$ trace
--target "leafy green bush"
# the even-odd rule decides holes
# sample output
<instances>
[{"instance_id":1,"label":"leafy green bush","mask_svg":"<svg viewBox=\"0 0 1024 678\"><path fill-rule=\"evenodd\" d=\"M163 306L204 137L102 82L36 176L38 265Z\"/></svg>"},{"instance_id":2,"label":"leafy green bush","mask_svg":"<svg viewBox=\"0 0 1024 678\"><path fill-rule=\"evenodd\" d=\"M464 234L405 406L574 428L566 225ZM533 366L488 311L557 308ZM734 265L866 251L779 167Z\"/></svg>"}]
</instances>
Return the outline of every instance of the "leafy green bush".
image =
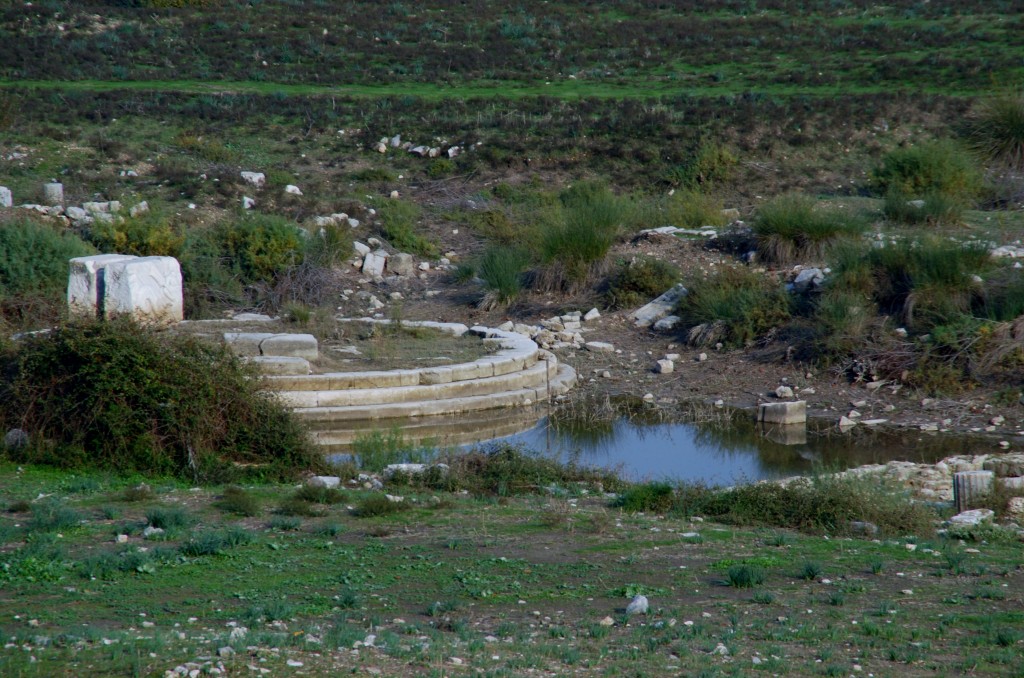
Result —
<instances>
[{"instance_id":1,"label":"leafy green bush","mask_svg":"<svg viewBox=\"0 0 1024 678\"><path fill-rule=\"evenodd\" d=\"M892 192L913 198L918 198L937 193L961 201L969 201L977 195L981 187L981 175L970 154L953 141L939 140L918 145L895 149L884 157L881 166L873 170L872 179L876 187L884 194Z\"/></svg>"},{"instance_id":2,"label":"leafy green bush","mask_svg":"<svg viewBox=\"0 0 1024 678\"><path fill-rule=\"evenodd\" d=\"M730 175L737 162L736 156L725 146L705 139L698 146L691 157L687 161L673 169L668 176L669 182L676 186L691 187L704 186L726 180Z\"/></svg>"},{"instance_id":3,"label":"leafy green bush","mask_svg":"<svg viewBox=\"0 0 1024 678\"><path fill-rule=\"evenodd\" d=\"M680 277L678 269L670 263L659 259L648 257L640 257L621 264L609 280L604 296L610 308L622 308L635 306L644 303L663 293L677 283Z\"/></svg>"},{"instance_id":4,"label":"leafy green bush","mask_svg":"<svg viewBox=\"0 0 1024 678\"><path fill-rule=\"evenodd\" d=\"M185 243L185 237L176 231L169 216L155 209L135 216L108 222L96 221L89 227L88 236L90 242L103 252L113 252L143 256L165 256L180 257Z\"/></svg>"},{"instance_id":5,"label":"leafy green bush","mask_svg":"<svg viewBox=\"0 0 1024 678\"><path fill-rule=\"evenodd\" d=\"M205 233L221 262L226 262L232 272L246 282L261 282L272 281L279 272L302 262L306 245L304 232L297 224L285 218L273 215L249 214L240 219L221 222Z\"/></svg>"},{"instance_id":6,"label":"leafy green bush","mask_svg":"<svg viewBox=\"0 0 1024 678\"><path fill-rule=\"evenodd\" d=\"M842 211L826 209L817 205L813 198L798 194L782 195L762 205L758 210L753 229L757 242L758 253L767 261L777 263L787 263L797 260L820 260L831 246L841 239L854 237L863 233L867 225L865 221Z\"/></svg>"},{"instance_id":7,"label":"leafy green bush","mask_svg":"<svg viewBox=\"0 0 1024 678\"><path fill-rule=\"evenodd\" d=\"M0 382L0 425L26 429L33 443L21 450L6 450L11 459L70 467L95 467L181 476L209 483L245 476L292 478L305 469L321 468L323 463L311 449L302 429L283 407L259 389L258 381L226 348L205 344L195 339L141 327L125 318L113 321L70 323L17 343L2 355L4 381Z\"/></svg>"},{"instance_id":8,"label":"leafy green bush","mask_svg":"<svg viewBox=\"0 0 1024 678\"><path fill-rule=\"evenodd\" d=\"M483 254L476 269L478 274L485 284L489 292L485 305L507 305L516 299L522 292L523 275L529 263L529 259L526 253L517 248L501 247L490 247Z\"/></svg>"},{"instance_id":9,"label":"leafy green bush","mask_svg":"<svg viewBox=\"0 0 1024 678\"><path fill-rule=\"evenodd\" d=\"M1009 91L985 100L978 106L969 125L968 136L969 143L977 150L987 157L1015 170L1024 170L1024 89Z\"/></svg>"},{"instance_id":10,"label":"leafy green bush","mask_svg":"<svg viewBox=\"0 0 1024 678\"><path fill-rule=\"evenodd\" d=\"M93 254L95 250L73 234L60 232L47 225L27 218L20 217L2 221L0 225L0 312L7 318L31 318L36 322L47 322L55 319L63 305L62 301L68 278L68 262L70 258Z\"/></svg>"},{"instance_id":11,"label":"leafy green bush","mask_svg":"<svg viewBox=\"0 0 1024 678\"><path fill-rule=\"evenodd\" d=\"M173 530L187 527L195 523L196 519L186 509L179 507L171 507L164 506L150 508L145 514L147 522L151 527L167 530Z\"/></svg>"},{"instance_id":12,"label":"leafy green bush","mask_svg":"<svg viewBox=\"0 0 1024 678\"><path fill-rule=\"evenodd\" d=\"M678 303L676 310L684 326L691 328L691 343L704 344L720 341L733 346L744 346L790 318L790 300L782 286L753 271L742 268L726 268L718 271L705 279L698 280L688 286L689 292Z\"/></svg>"},{"instance_id":13,"label":"leafy green bush","mask_svg":"<svg viewBox=\"0 0 1024 678\"><path fill-rule=\"evenodd\" d=\"M420 209L415 203L397 199L385 201L379 205L377 209L381 224L381 231L386 240L396 249L426 257L435 257L439 252L437 245L425 237L416 232L417 222L421 216Z\"/></svg>"}]
</instances>

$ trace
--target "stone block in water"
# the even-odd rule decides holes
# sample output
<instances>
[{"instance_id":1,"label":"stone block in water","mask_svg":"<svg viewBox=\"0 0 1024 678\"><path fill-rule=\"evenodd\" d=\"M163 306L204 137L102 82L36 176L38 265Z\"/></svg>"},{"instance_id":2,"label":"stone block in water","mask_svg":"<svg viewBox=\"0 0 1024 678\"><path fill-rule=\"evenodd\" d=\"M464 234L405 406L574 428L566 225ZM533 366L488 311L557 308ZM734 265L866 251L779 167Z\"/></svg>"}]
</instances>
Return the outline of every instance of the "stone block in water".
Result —
<instances>
[{"instance_id":1,"label":"stone block in water","mask_svg":"<svg viewBox=\"0 0 1024 678\"><path fill-rule=\"evenodd\" d=\"M759 404L757 420L762 422L769 423L789 425L806 423L806 401L791 401L793 402L771 403Z\"/></svg>"}]
</instances>

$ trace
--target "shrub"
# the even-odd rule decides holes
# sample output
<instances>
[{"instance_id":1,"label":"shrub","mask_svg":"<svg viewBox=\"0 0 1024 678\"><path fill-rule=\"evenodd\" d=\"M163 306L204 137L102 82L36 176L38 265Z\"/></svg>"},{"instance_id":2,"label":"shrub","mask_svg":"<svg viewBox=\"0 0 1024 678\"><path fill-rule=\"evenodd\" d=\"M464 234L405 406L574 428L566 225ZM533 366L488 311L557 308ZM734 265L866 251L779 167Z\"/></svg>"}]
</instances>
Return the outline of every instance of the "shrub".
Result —
<instances>
[{"instance_id":1,"label":"shrub","mask_svg":"<svg viewBox=\"0 0 1024 678\"><path fill-rule=\"evenodd\" d=\"M361 501L355 508L354 514L359 517L373 517L389 515L405 511L410 508L406 502L402 501L392 501L387 496L380 494L374 494Z\"/></svg>"},{"instance_id":2,"label":"shrub","mask_svg":"<svg viewBox=\"0 0 1024 678\"><path fill-rule=\"evenodd\" d=\"M319 504L326 504L331 505L341 503L345 498L344 494L340 489L306 484L296 491L293 497L302 501Z\"/></svg>"},{"instance_id":3,"label":"shrub","mask_svg":"<svg viewBox=\"0 0 1024 678\"><path fill-rule=\"evenodd\" d=\"M782 286L753 271L740 268L729 268L718 271L706 279L697 281L688 286L689 293L680 300L676 310L684 325L693 329L690 334L691 343L705 344L720 340L729 345L742 346L761 336L771 329L786 321L790 315L789 298Z\"/></svg>"},{"instance_id":4,"label":"shrub","mask_svg":"<svg viewBox=\"0 0 1024 678\"><path fill-rule=\"evenodd\" d=\"M377 209L381 224L381 233L395 249L427 257L436 257L439 251L437 245L416 232L417 221L420 217L420 208L414 203L396 199L391 199L380 204Z\"/></svg>"},{"instance_id":5,"label":"shrub","mask_svg":"<svg viewBox=\"0 0 1024 678\"><path fill-rule=\"evenodd\" d=\"M987 157L1015 170L1024 170L1024 89L1012 90L985 100L976 108L968 127L968 142L978 151Z\"/></svg>"},{"instance_id":6,"label":"shrub","mask_svg":"<svg viewBox=\"0 0 1024 678\"><path fill-rule=\"evenodd\" d=\"M90 242L100 251L145 256L165 256L180 257L186 240L173 226L169 216L158 211L152 210L133 217L129 217L110 222L96 221L89 227L88 236Z\"/></svg>"},{"instance_id":7,"label":"shrub","mask_svg":"<svg viewBox=\"0 0 1024 678\"><path fill-rule=\"evenodd\" d=\"M876 524L883 535L924 535L933 533L936 515L932 509L910 499L905 492L870 479L827 475L802 479L783 485L772 483L749 484L722 490L687 487L681 487L676 509L730 523L790 528L817 533L840 534L850 532L852 521L866 521Z\"/></svg>"},{"instance_id":8,"label":"shrub","mask_svg":"<svg viewBox=\"0 0 1024 678\"><path fill-rule=\"evenodd\" d=\"M57 501L49 501L32 505L31 509L32 517L27 528L32 531L54 531L72 528L79 524L81 517L75 510Z\"/></svg>"},{"instance_id":9,"label":"shrub","mask_svg":"<svg viewBox=\"0 0 1024 678\"><path fill-rule=\"evenodd\" d=\"M525 252L516 248L500 247L491 247L486 250L481 258L477 267L477 272L489 291L483 305L490 307L500 305L504 306L512 302L521 294L523 274L529 262L528 257Z\"/></svg>"},{"instance_id":10,"label":"shrub","mask_svg":"<svg viewBox=\"0 0 1024 678\"><path fill-rule=\"evenodd\" d=\"M981 175L968 153L954 142L940 140L893 150L884 157L881 166L875 169L872 175L873 182L883 194L891 192L916 198L936 193L967 202L979 193L981 186Z\"/></svg>"},{"instance_id":11,"label":"shrub","mask_svg":"<svg viewBox=\"0 0 1024 678\"><path fill-rule=\"evenodd\" d=\"M900 317L907 326L925 332L937 325L947 323L973 308L984 306L982 286L972 277L991 268L994 264L985 246L976 244L965 244L944 240L927 238L911 242L903 242L880 248L842 248L833 264L834 273L826 285L826 297L834 294L840 299L845 295L864 294L883 314Z\"/></svg>"},{"instance_id":12,"label":"shrub","mask_svg":"<svg viewBox=\"0 0 1024 678\"><path fill-rule=\"evenodd\" d=\"M273 215L250 214L240 219L221 222L204 233L209 242L208 247L199 249L211 250L220 261L228 263L230 270L245 282L271 282L277 274L289 267L297 265L302 262L306 245L304 231L292 221Z\"/></svg>"},{"instance_id":13,"label":"shrub","mask_svg":"<svg viewBox=\"0 0 1024 678\"><path fill-rule=\"evenodd\" d=\"M655 482L638 485L628 488L619 495L614 504L626 511L633 512L640 512L651 511L659 513L664 513L671 509L675 502L675 491L672 485L662 482Z\"/></svg>"},{"instance_id":14,"label":"shrub","mask_svg":"<svg viewBox=\"0 0 1024 678\"><path fill-rule=\"evenodd\" d=\"M690 187L703 186L723 181L728 178L737 162L737 158L727 147L705 139L698 146L691 157L685 162L672 170L668 176L669 182L676 186Z\"/></svg>"},{"instance_id":15,"label":"shrub","mask_svg":"<svg viewBox=\"0 0 1024 678\"><path fill-rule=\"evenodd\" d=\"M644 303L666 291L678 282L680 276L677 268L668 262L649 257L640 257L621 264L609 280L604 294L610 308L622 308L635 306Z\"/></svg>"},{"instance_id":16,"label":"shrub","mask_svg":"<svg viewBox=\"0 0 1024 678\"><path fill-rule=\"evenodd\" d=\"M797 194L781 196L761 206L758 210L753 229L757 242L758 253L767 261L778 263L788 263L794 260L820 260L832 245L841 239L860 235L866 229L866 223L862 220L839 210L831 210L819 207L811 197Z\"/></svg>"},{"instance_id":17,"label":"shrub","mask_svg":"<svg viewBox=\"0 0 1024 678\"><path fill-rule=\"evenodd\" d=\"M154 507L146 512L146 519L148 524L153 527L166 530L171 530L178 529L192 525L196 519L184 509L179 507Z\"/></svg>"},{"instance_id":18,"label":"shrub","mask_svg":"<svg viewBox=\"0 0 1024 678\"><path fill-rule=\"evenodd\" d=\"M216 503L217 507L224 511L234 514L251 517L261 514L261 506L259 500L250 492L238 486L228 486L224 491L221 497Z\"/></svg>"},{"instance_id":19,"label":"shrub","mask_svg":"<svg viewBox=\"0 0 1024 678\"><path fill-rule=\"evenodd\" d=\"M94 254L93 248L74 235L60 232L45 224L21 217L0 221L0 313L7 318L31 320L36 323L52 322L59 315L68 278L68 262L70 258Z\"/></svg>"},{"instance_id":20,"label":"shrub","mask_svg":"<svg viewBox=\"0 0 1024 678\"><path fill-rule=\"evenodd\" d=\"M227 349L167 331L162 333L121 318L113 321L70 323L22 341L1 355L4 367L0 391L0 423L7 428L18 426L28 431L35 444L6 452L10 459L69 467L95 467L169 475L210 482L245 476L292 478L306 469L323 467L299 425L282 406L258 389L258 382Z\"/></svg>"},{"instance_id":21,"label":"shrub","mask_svg":"<svg viewBox=\"0 0 1024 678\"><path fill-rule=\"evenodd\" d=\"M310 517L316 517L323 514L322 510L313 503L299 496L293 496L284 500L281 504L278 510L283 516Z\"/></svg>"}]
</instances>

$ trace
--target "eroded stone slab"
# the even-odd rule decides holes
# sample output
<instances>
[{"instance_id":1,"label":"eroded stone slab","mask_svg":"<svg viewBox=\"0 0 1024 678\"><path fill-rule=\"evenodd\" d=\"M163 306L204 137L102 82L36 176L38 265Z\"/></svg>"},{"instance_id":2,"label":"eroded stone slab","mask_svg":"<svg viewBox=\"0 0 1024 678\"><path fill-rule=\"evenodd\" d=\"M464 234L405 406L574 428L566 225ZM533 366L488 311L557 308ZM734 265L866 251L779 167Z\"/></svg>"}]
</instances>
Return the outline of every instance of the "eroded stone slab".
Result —
<instances>
[{"instance_id":1,"label":"eroded stone slab","mask_svg":"<svg viewBox=\"0 0 1024 678\"><path fill-rule=\"evenodd\" d=\"M305 358L290 356L260 356L252 356L249 360L258 366L263 373L269 375L298 376L311 374L310 362Z\"/></svg>"},{"instance_id":2,"label":"eroded stone slab","mask_svg":"<svg viewBox=\"0 0 1024 678\"><path fill-rule=\"evenodd\" d=\"M283 356L303 358L307 360L314 361L319 358L317 338L310 334L275 334L263 340L260 344L260 354L264 356Z\"/></svg>"}]
</instances>

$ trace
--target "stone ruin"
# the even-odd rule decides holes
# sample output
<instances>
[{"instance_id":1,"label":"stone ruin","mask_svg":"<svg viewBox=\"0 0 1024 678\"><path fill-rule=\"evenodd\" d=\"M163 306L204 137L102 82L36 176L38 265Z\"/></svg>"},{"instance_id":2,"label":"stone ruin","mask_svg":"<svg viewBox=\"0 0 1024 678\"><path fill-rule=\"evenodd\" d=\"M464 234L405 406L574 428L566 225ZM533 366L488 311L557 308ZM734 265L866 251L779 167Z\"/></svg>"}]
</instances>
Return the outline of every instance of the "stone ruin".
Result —
<instances>
[{"instance_id":1,"label":"stone ruin","mask_svg":"<svg viewBox=\"0 0 1024 678\"><path fill-rule=\"evenodd\" d=\"M117 315L128 315L142 322L167 324L183 320L183 298L182 277L179 263L175 258L162 256L139 257L119 254L103 254L71 259L67 296L69 310L72 315L107 318Z\"/></svg>"}]
</instances>

